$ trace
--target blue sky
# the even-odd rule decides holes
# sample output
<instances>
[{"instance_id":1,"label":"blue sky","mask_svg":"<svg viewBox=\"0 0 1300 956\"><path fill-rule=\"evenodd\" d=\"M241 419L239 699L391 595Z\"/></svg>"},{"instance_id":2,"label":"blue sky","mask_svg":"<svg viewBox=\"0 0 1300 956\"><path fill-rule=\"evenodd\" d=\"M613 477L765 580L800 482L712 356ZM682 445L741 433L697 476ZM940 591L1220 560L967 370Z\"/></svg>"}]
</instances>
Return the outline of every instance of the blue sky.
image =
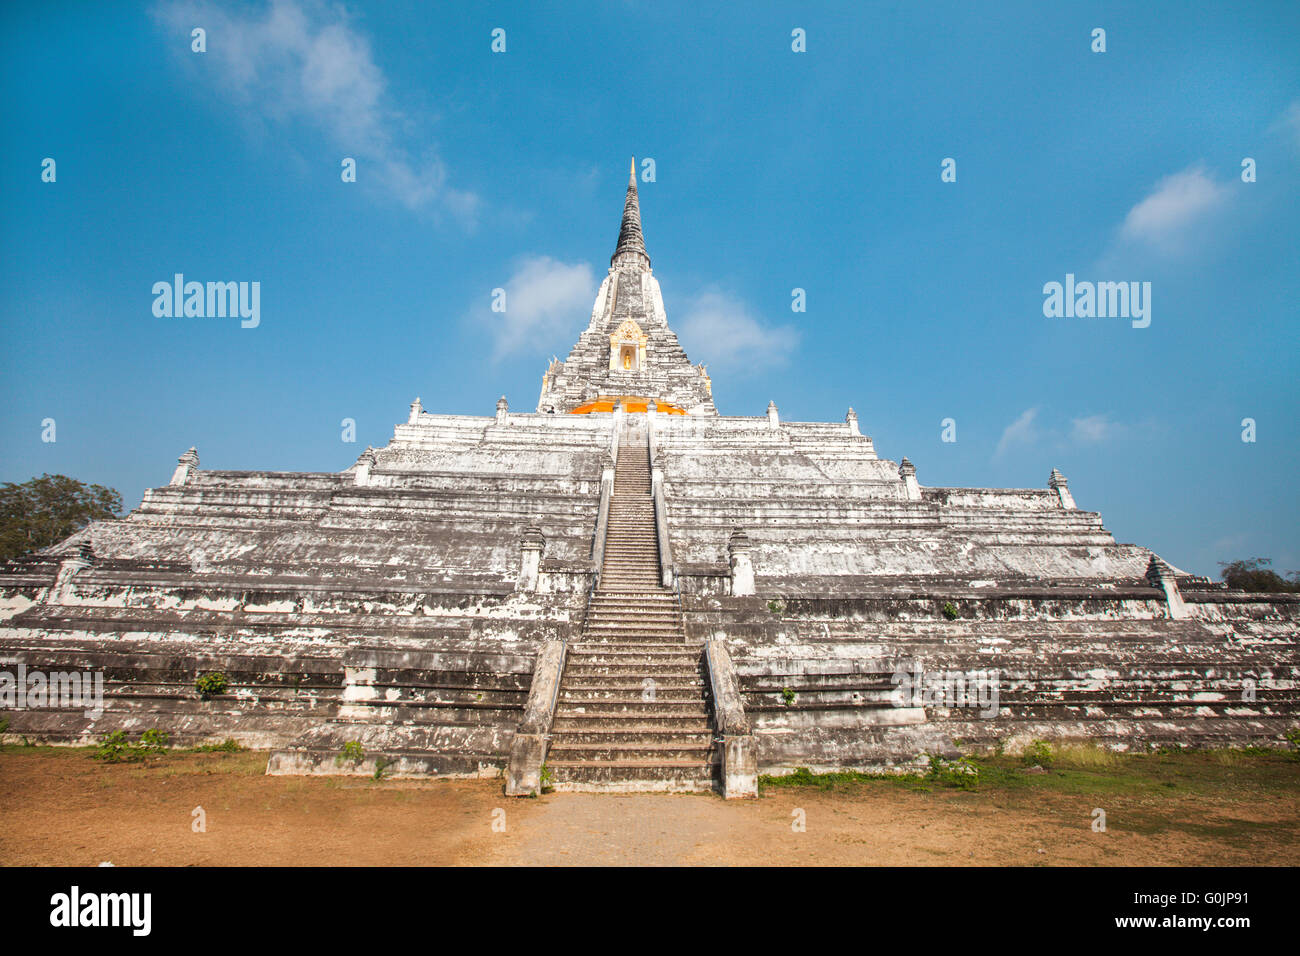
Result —
<instances>
[{"instance_id":1,"label":"blue sky","mask_svg":"<svg viewBox=\"0 0 1300 956\"><path fill-rule=\"evenodd\" d=\"M615 241L630 156L654 159L655 181L640 184L645 235L672 322L693 361L708 363L721 413L759 415L773 399L787 420L840 420L851 404L883 457L912 459L923 485L1043 487L1052 466L1066 473L1080 507L1100 511L1118 540L1146 544L1186 570L1214 574L1217 561L1259 555L1298 569L1297 262L1300 232L1300 4L760 4L741 15L732 7L676 3L356 4L48 3L0 9L0 88L6 108L0 164L0 401L0 481L56 472L117 487L132 508L146 487L167 483L179 453L196 444L205 469L343 470L367 444L383 445L417 394L429 411L488 415L503 392L515 409L532 411L547 358L566 355L583 326ZM151 287L178 272L198 281L260 281L261 325L242 329L237 319L155 317ZM1070 274L1081 280L1151 282L1151 325L1140 330L1121 318L1045 318L1043 285ZM494 287L509 290L506 316L489 311ZM357 183L341 182L342 158L357 159ZM956 159L957 182L940 182L940 162ZM192 28L205 28L207 53L191 52ZM356 445L341 441L342 419L356 420ZM791 312L793 288L806 289L807 312ZM1241 182L1243 157L1256 161L1257 182ZM955 419L957 442L940 441L943 419ZM1256 420L1257 441L1242 442L1242 418ZM791 51L793 28L806 30L806 53ZM1106 29L1106 52L1091 51L1093 28ZM55 159L56 181L41 182L43 158ZM44 419L56 420L56 442L42 442ZM496 27L505 30L505 53L490 50Z\"/></svg>"}]
</instances>

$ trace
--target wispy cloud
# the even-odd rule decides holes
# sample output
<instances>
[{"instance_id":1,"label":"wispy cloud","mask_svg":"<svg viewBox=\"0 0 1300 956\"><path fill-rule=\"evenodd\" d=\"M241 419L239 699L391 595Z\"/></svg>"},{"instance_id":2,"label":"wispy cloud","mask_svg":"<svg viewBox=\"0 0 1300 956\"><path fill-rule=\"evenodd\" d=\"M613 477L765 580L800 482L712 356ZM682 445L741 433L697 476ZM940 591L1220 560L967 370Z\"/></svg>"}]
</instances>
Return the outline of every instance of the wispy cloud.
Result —
<instances>
[{"instance_id":1,"label":"wispy cloud","mask_svg":"<svg viewBox=\"0 0 1300 956\"><path fill-rule=\"evenodd\" d=\"M800 336L796 328L788 325L778 326L765 323L753 315L740 299L716 289L707 289L686 302L679 319L670 315L670 322L676 329L683 345L694 362L703 362L715 370L721 370L738 375L784 364L798 345Z\"/></svg>"},{"instance_id":2,"label":"wispy cloud","mask_svg":"<svg viewBox=\"0 0 1300 956\"><path fill-rule=\"evenodd\" d=\"M1005 428L996 447L995 456L1001 456L1007 448L1015 444L1031 444L1039 440L1041 433L1040 429L1034 424L1039 410L1035 407L1027 409L1013 422Z\"/></svg>"},{"instance_id":3,"label":"wispy cloud","mask_svg":"<svg viewBox=\"0 0 1300 956\"><path fill-rule=\"evenodd\" d=\"M1154 427L1150 423L1133 425L1115 421L1107 414L1101 414L1072 418L1066 428L1063 423L1043 422L1039 415L1039 408L1033 407L1026 410L1004 429L995 449L995 457L1000 456L1014 445L1039 446L1045 451L1063 451L1081 445L1096 445L1120 440L1152 431Z\"/></svg>"},{"instance_id":4,"label":"wispy cloud","mask_svg":"<svg viewBox=\"0 0 1300 956\"><path fill-rule=\"evenodd\" d=\"M504 312L492 312L489 300L471 312L471 320L487 326L493 339L493 358L500 359L514 354L541 353L552 347L557 338L562 339L567 335L575 336L586 324L598 289L593 267L587 263L568 264L543 256L523 258L502 288L506 291Z\"/></svg>"},{"instance_id":5,"label":"wispy cloud","mask_svg":"<svg viewBox=\"0 0 1300 956\"><path fill-rule=\"evenodd\" d=\"M1106 415L1095 415L1082 418L1076 418L1072 420L1069 436L1071 442L1076 444L1099 443L1122 437L1127 430L1127 426L1113 421Z\"/></svg>"},{"instance_id":6,"label":"wispy cloud","mask_svg":"<svg viewBox=\"0 0 1300 956\"><path fill-rule=\"evenodd\" d=\"M404 119L389 101L386 77L374 60L368 38L354 27L342 8L301 0L275 0L261 10L219 5L201 0L171 0L156 7L157 19L185 37L183 49L188 50L190 30L201 26L207 33L205 65L222 93L259 118L280 125L302 120L319 130L340 153L330 161L336 168L344 155L358 160L358 183L372 181L409 208L442 208L472 222L478 206L476 195L449 187L444 163L436 156L413 157L401 144L397 131Z\"/></svg>"},{"instance_id":7,"label":"wispy cloud","mask_svg":"<svg viewBox=\"0 0 1300 956\"><path fill-rule=\"evenodd\" d=\"M1288 106L1270 128L1271 131L1280 131L1286 135L1293 147L1300 148L1300 100L1295 100Z\"/></svg>"},{"instance_id":8,"label":"wispy cloud","mask_svg":"<svg viewBox=\"0 0 1300 956\"><path fill-rule=\"evenodd\" d=\"M1119 231L1121 240L1143 244L1162 252L1175 253L1189 247L1189 231L1225 202L1229 194L1228 187L1215 181L1202 165L1195 165L1160 180L1149 194L1130 209Z\"/></svg>"}]
</instances>

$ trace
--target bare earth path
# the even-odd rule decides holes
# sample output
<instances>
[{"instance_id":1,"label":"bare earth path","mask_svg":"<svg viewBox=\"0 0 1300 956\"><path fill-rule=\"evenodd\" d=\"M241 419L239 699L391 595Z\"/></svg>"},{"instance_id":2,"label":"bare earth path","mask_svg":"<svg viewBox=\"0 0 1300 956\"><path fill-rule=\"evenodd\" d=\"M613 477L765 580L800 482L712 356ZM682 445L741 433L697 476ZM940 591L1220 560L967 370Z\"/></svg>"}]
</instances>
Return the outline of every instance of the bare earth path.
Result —
<instances>
[{"instance_id":1,"label":"bare earth path","mask_svg":"<svg viewBox=\"0 0 1300 956\"><path fill-rule=\"evenodd\" d=\"M832 788L768 788L758 801L726 802L708 795L625 795L551 794L536 800L506 800L497 780L381 781L353 778L264 777L265 753L172 754L141 764L103 765L81 750L8 747L0 750L0 863L8 865L93 865L106 860L118 865L720 865L918 865L1065 865L1300 864L1300 763L1276 757L1242 766L1172 765L1171 779L1121 787L1059 773L966 792L947 788L920 789L896 783L845 784ZM1107 810L1107 832L1092 831L1094 806ZM203 806L208 832L192 832L193 810ZM805 831L791 828L803 816Z\"/></svg>"}]
</instances>

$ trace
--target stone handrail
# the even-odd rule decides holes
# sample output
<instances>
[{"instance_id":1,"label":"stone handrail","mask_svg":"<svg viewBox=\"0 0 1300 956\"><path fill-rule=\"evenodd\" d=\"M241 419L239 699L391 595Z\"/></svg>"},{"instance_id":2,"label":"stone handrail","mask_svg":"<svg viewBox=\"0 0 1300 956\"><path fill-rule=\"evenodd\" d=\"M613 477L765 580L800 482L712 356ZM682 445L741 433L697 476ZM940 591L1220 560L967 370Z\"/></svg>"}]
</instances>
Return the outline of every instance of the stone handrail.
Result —
<instances>
[{"instance_id":1,"label":"stone handrail","mask_svg":"<svg viewBox=\"0 0 1300 956\"><path fill-rule=\"evenodd\" d=\"M614 477L613 467L607 466L602 472L600 499L597 524L595 529L592 548L592 558L594 565L594 573L593 586L598 586L602 570L609 514L613 489Z\"/></svg>"},{"instance_id":2,"label":"stone handrail","mask_svg":"<svg viewBox=\"0 0 1300 956\"><path fill-rule=\"evenodd\" d=\"M567 646L561 638L543 641L538 653L523 718L513 740L506 775L506 794L512 796L529 796L541 793L541 769L545 760L550 732L564 668Z\"/></svg>"},{"instance_id":3,"label":"stone handrail","mask_svg":"<svg viewBox=\"0 0 1300 956\"><path fill-rule=\"evenodd\" d=\"M666 504L663 488L662 471L652 471L652 487L656 528L663 587L673 587L673 569L671 545L668 532Z\"/></svg>"},{"instance_id":4,"label":"stone handrail","mask_svg":"<svg viewBox=\"0 0 1300 956\"><path fill-rule=\"evenodd\" d=\"M711 688L717 733L722 743L722 773L723 795L728 799L757 796L757 764L756 743L749 720L745 713L737 676L724 640L720 638L710 638L705 643L705 661Z\"/></svg>"},{"instance_id":5,"label":"stone handrail","mask_svg":"<svg viewBox=\"0 0 1300 956\"><path fill-rule=\"evenodd\" d=\"M671 545L668 532L666 501L664 493L664 476L660 465L656 439L655 416L647 416L647 443L652 482L652 494L658 547L660 558L661 580L664 587L673 587L674 581Z\"/></svg>"}]
</instances>

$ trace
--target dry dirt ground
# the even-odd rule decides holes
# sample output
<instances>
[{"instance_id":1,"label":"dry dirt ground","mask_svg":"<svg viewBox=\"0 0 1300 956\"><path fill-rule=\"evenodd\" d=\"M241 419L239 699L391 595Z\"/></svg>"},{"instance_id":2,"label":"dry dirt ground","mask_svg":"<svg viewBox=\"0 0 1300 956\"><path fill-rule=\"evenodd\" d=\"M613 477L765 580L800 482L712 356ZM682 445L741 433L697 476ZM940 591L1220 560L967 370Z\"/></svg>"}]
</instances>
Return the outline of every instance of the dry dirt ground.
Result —
<instances>
[{"instance_id":1,"label":"dry dirt ground","mask_svg":"<svg viewBox=\"0 0 1300 956\"><path fill-rule=\"evenodd\" d=\"M264 776L266 753L171 753L139 763L105 764L93 759L88 749L0 747L0 865L305 865L930 865L1300 865L1300 762L1287 755L1182 755L1127 758L1111 766L1054 767L1051 772L1027 774L1011 757L990 761L975 793L926 781L847 781L799 786L767 786L758 800L726 802L712 795L604 795L555 793L536 799L505 799L499 780L376 781L364 778ZM1094 807L1106 811L1106 832L1093 831ZM206 814L206 833L191 829L197 806Z\"/></svg>"}]
</instances>

